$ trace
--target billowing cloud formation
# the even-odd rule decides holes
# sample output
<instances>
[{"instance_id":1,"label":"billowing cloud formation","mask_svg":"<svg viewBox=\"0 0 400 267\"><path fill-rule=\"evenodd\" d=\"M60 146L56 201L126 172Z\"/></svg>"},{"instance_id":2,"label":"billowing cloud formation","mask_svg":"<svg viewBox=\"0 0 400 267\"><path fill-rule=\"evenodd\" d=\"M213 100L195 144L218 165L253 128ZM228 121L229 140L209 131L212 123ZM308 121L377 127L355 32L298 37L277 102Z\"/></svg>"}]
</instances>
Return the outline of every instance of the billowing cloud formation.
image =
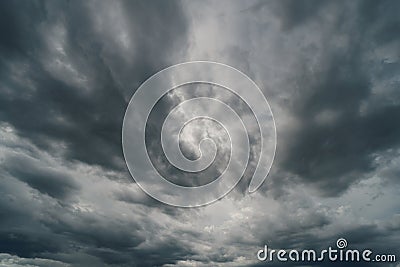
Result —
<instances>
[{"instance_id":1,"label":"billowing cloud formation","mask_svg":"<svg viewBox=\"0 0 400 267\"><path fill-rule=\"evenodd\" d=\"M334 244L338 237L345 237L351 247L369 248L378 253L393 253L399 257L400 125L400 66L399 3L395 1L300 1L218 1L196 2L158 1L108 2L104 1L68 2L40 1L20 2L2 1L0 6L0 266L257 266L256 251L266 244L273 248L323 249ZM278 132L278 148L275 163L268 179L256 194L245 194L251 169L237 189L216 204L196 209L183 209L168 207L148 197L130 178L125 166L121 149L121 124L126 106L135 89L151 75L167 66L190 60L210 60L229 64L243 71L256 81L267 97L274 113ZM177 90L157 107L150 122L158 128L166 111L188 95ZM147 141L154 161L160 161L157 134L151 132ZM183 138L190 149L191 134ZM219 159L214 170L224 165L224 159ZM165 166L164 173L174 174L174 170ZM234 99L227 98L228 102L240 109ZM255 130L253 144L257 147L257 134ZM201 125L187 131L201 130ZM326 261L319 266L331 265Z\"/></svg>"}]
</instances>

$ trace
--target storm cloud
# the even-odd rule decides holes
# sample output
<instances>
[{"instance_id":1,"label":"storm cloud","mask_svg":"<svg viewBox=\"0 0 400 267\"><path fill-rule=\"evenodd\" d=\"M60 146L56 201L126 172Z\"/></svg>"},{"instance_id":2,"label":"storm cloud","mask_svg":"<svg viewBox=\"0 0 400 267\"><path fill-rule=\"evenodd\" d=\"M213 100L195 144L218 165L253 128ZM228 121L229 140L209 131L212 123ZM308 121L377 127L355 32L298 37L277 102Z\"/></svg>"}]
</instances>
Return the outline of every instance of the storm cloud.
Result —
<instances>
[{"instance_id":1,"label":"storm cloud","mask_svg":"<svg viewBox=\"0 0 400 267\"><path fill-rule=\"evenodd\" d=\"M201 1L4 1L0 2L0 266L263 266L255 255L265 244L274 249L324 249L335 244L339 237L346 238L351 248L370 249L377 253L396 254L399 259L400 222L399 218L400 132L400 3L396 1ZM170 207L151 198L136 185L125 165L121 143L121 128L126 107L135 90L150 76L168 66L192 60L208 60L228 64L244 72L256 82L267 98L274 114L278 137L276 159L266 182L255 194L245 193L257 158L258 132L253 130L250 137L253 148L250 166L237 189L219 201L205 207L185 209ZM220 96L244 116L250 113L240 100L209 87L199 94L193 87L175 91L162 99L152 112L146 138L150 156L161 172L187 185L208 181L226 165L226 151L222 150L212 168L199 176L183 174L167 164L159 142L159 129L167 112L184 99L203 95ZM195 157L190 149L190 138L186 135L186 154ZM332 266L330 262L320 262L314 266ZM276 262L270 266L294 266ZM191 130L203 130L201 124ZM254 117L248 123L254 126Z\"/></svg>"}]
</instances>

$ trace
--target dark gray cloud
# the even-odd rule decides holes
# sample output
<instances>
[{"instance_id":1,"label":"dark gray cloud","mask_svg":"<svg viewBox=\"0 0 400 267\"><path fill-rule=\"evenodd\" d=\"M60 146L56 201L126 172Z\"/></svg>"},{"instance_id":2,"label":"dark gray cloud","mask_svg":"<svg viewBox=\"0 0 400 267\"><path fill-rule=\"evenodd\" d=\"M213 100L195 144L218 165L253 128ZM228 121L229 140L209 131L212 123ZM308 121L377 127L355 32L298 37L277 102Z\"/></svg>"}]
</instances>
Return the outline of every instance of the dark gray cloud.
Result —
<instances>
[{"instance_id":1,"label":"dark gray cloud","mask_svg":"<svg viewBox=\"0 0 400 267\"><path fill-rule=\"evenodd\" d=\"M399 105L385 103L379 109L363 111L363 106L382 88L374 88L373 79L379 69L386 68L386 64L380 60L367 60L370 51L390 42L400 42L392 38L385 40L378 38L389 25L398 23L397 15L392 11L400 8L396 2L385 2L377 7L375 3L362 2L344 13L349 16L342 19L338 17L333 20L334 28L328 27L329 31L325 32L320 44L323 54L317 68L297 72L295 78L299 89L300 97L294 100L292 110L300 124L287 141L288 149L282 168L294 172L306 180L317 185L327 194L331 195L340 194L354 182L362 179L364 174L373 170L374 166L372 154L399 146L400 127L397 121L400 115ZM322 9L315 19L323 25L326 21L322 16L326 10ZM346 42L339 46L331 41L337 38L345 38ZM398 75L398 71L391 74L384 72L393 78ZM308 58L304 57L300 64L307 64ZM355 20L350 15L356 16Z\"/></svg>"},{"instance_id":2,"label":"dark gray cloud","mask_svg":"<svg viewBox=\"0 0 400 267\"><path fill-rule=\"evenodd\" d=\"M1 2L0 47L1 51L0 70L1 83L0 98L0 119L21 138L28 140L32 145L3 143L10 151L3 155L2 166L3 182L17 185L22 191L12 191L14 187L2 187L4 199L1 211L2 217L1 232L1 251L25 257L35 257L40 254L80 266L108 264L136 266L151 266L171 262L180 255L181 246L174 241L170 248L161 244L165 251L156 247L141 252L134 249L147 238L136 234L141 228L133 221L114 221L114 217L99 214L87 216L80 212L76 213L76 206L82 199L80 189L84 175L72 167L73 162L98 165L111 171L122 170L124 175L108 175L112 179L121 179L128 182L121 150L121 125L127 102L137 86L156 71L172 63L171 56L186 49L187 21L178 2L155 1L151 3L126 1L111 3L96 1L83 3L75 2L34 1L29 3ZM63 167L39 153L36 149L41 149L61 158L67 164ZM39 199L30 203L26 200L17 201L22 194ZM54 204L48 204L39 205L38 200ZM28 186L20 185L15 178ZM75 253L82 257L73 258ZM152 255L144 257L147 252ZM51 200L45 196L56 198ZM168 251L175 250L175 254Z\"/></svg>"},{"instance_id":3,"label":"dark gray cloud","mask_svg":"<svg viewBox=\"0 0 400 267\"><path fill-rule=\"evenodd\" d=\"M26 183L31 187L39 191L44 194L60 199L64 199L74 193L74 191L79 190L79 185L73 178L64 172L53 169L47 166L37 166L34 162L35 160L31 158L20 156L21 157L8 158L3 162L6 171L11 175Z\"/></svg>"},{"instance_id":4,"label":"dark gray cloud","mask_svg":"<svg viewBox=\"0 0 400 267\"><path fill-rule=\"evenodd\" d=\"M399 253L398 244L400 229L399 213L400 127L399 60L400 56L399 19L400 4L396 1L261 1L239 2L223 1L189 2L155 1L60 1L0 2L0 266L259 266L255 254L265 243L275 248L322 249L335 243L338 237L345 237L352 247L372 249L380 253ZM130 179L123 160L121 146L121 125L126 106L135 89L155 72L175 63L198 59L218 61L233 65L254 79L267 96L275 116L278 132L278 149L275 163L267 181L257 194L245 194L254 165L250 165L238 189L214 204L197 209L171 208L149 197ZM160 101L151 115L146 136L151 158L161 172L190 185L207 182L223 169L227 151L222 151L212 168L201 175L177 175L175 169L165 165L159 142L159 129L166 113L181 100L193 96L190 88L185 92L178 90ZM250 112L240 100L220 92L203 90L200 94L222 98L244 116ZM252 164L257 161L257 146L259 137L255 131L252 136ZM193 157L196 153L184 146L184 152ZM313 266L332 266L328 261ZM255 123L251 116L249 126ZM277 263L270 266L288 266Z\"/></svg>"},{"instance_id":5,"label":"dark gray cloud","mask_svg":"<svg viewBox=\"0 0 400 267\"><path fill-rule=\"evenodd\" d=\"M62 2L2 3L2 37L1 46L3 50L1 68L2 86L5 90L1 90L1 118L16 127L20 133L48 150L53 142L65 142L67 156L85 162L118 168L123 167L120 143L121 124L128 98L137 86L156 71L166 65L170 49L185 50L184 40L186 29L184 15L175 1L166 3L158 1L147 4L140 2L94 3ZM119 50L126 44L126 53ZM116 25L119 20L124 20L123 25ZM30 87L24 81L29 81Z\"/></svg>"}]
</instances>

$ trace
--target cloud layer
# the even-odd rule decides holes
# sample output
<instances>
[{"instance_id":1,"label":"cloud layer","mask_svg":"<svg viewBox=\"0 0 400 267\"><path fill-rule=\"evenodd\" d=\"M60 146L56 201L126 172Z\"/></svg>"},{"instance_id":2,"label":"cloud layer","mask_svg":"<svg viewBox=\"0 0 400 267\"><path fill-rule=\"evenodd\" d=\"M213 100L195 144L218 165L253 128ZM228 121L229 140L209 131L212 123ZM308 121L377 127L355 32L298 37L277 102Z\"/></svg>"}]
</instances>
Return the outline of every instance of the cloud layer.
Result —
<instances>
[{"instance_id":1,"label":"cloud layer","mask_svg":"<svg viewBox=\"0 0 400 267\"><path fill-rule=\"evenodd\" d=\"M369 248L378 253L400 254L399 180L400 170L400 67L399 2L395 1L210 1L144 1L60 1L0 2L0 266L258 266L256 252L266 244L273 248L323 249L334 244L339 237L345 237L352 248ZM275 117L278 133L277 157L267 180L255 195L246 193L253 166L248 170L238 188L217 203L197 209L172 208L149 197L135 184L126 168L121 147L121 128L126 105L137 87L154 73L170 65L191 60L208 60L226 63L248 74L259 86L268 99ZM254 126L254 119L240 101L222 91L187 88L175 91L161 100L151 115L147 140L150 155L163 173L173 175L177 181L191 185L206 182L225 167L226 145L222 132L219 157L210 170L198 177L182 174L167 165L159 147L158 131L167 111L182 100L198 94L212 94L230 103ZM196 157L194 131L217 126L200 124L189 127L182 137L188 157ZM252 159L256 163L259 137L255 128L251 131ZM318 266L331 266L327 261Z\"/></svg>"}]
</instances>

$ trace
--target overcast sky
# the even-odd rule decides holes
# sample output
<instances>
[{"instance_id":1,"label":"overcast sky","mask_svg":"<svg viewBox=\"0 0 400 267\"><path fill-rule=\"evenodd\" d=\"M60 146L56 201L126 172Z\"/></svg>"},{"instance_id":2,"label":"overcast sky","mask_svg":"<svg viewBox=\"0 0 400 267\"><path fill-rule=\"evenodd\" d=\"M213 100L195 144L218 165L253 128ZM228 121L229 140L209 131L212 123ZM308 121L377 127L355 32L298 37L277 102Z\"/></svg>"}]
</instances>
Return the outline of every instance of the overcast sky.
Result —
<instances>
[{"instance_id":1,"label":"overcast sky","mask_svg":"<svg viewBox=\"0 0 400 267\"><path fill-rule=\"evenodd\" d=\"M324 249L335 244L339 237L346 238L350 248L368 248L377 253L400 254L400 1L325 1L313 0L285 1L152 1L0 1L0 266L261 266L255 255L265 244L274 249ZM246 191L252 169L248 170L238 187L220 201L201 208L177 208L168 206L149 197L135 184L128 171L122 154L121 135L124 112L133 93L150 76L168 66L192 60L211 60L233 66L252 78L267 97L275 118L278 141L275 161L267 179L255 194ZM161 101L150 117L147 139L149 154L161 172L186 185L202 183L221 172L226 163L226 151L222 150L212 168L197 177L181 173L167 165L161 151L157 130L167 112L181 100L200 94L224 96L224 91L200 87L177 90ZM205 129L200 123L182 136L188 145L188 157L194 130ZM224 99L245 115L250 112L229 96ZM252 154L257 159L257 132L251 131ZM218 126L210 124L209 128L219 132ZM331 266L326 262L314 266ZM220 141L227 141L222 132ZM382 266L400 266L387 263Z\"/></svg>"}]
</instances>

